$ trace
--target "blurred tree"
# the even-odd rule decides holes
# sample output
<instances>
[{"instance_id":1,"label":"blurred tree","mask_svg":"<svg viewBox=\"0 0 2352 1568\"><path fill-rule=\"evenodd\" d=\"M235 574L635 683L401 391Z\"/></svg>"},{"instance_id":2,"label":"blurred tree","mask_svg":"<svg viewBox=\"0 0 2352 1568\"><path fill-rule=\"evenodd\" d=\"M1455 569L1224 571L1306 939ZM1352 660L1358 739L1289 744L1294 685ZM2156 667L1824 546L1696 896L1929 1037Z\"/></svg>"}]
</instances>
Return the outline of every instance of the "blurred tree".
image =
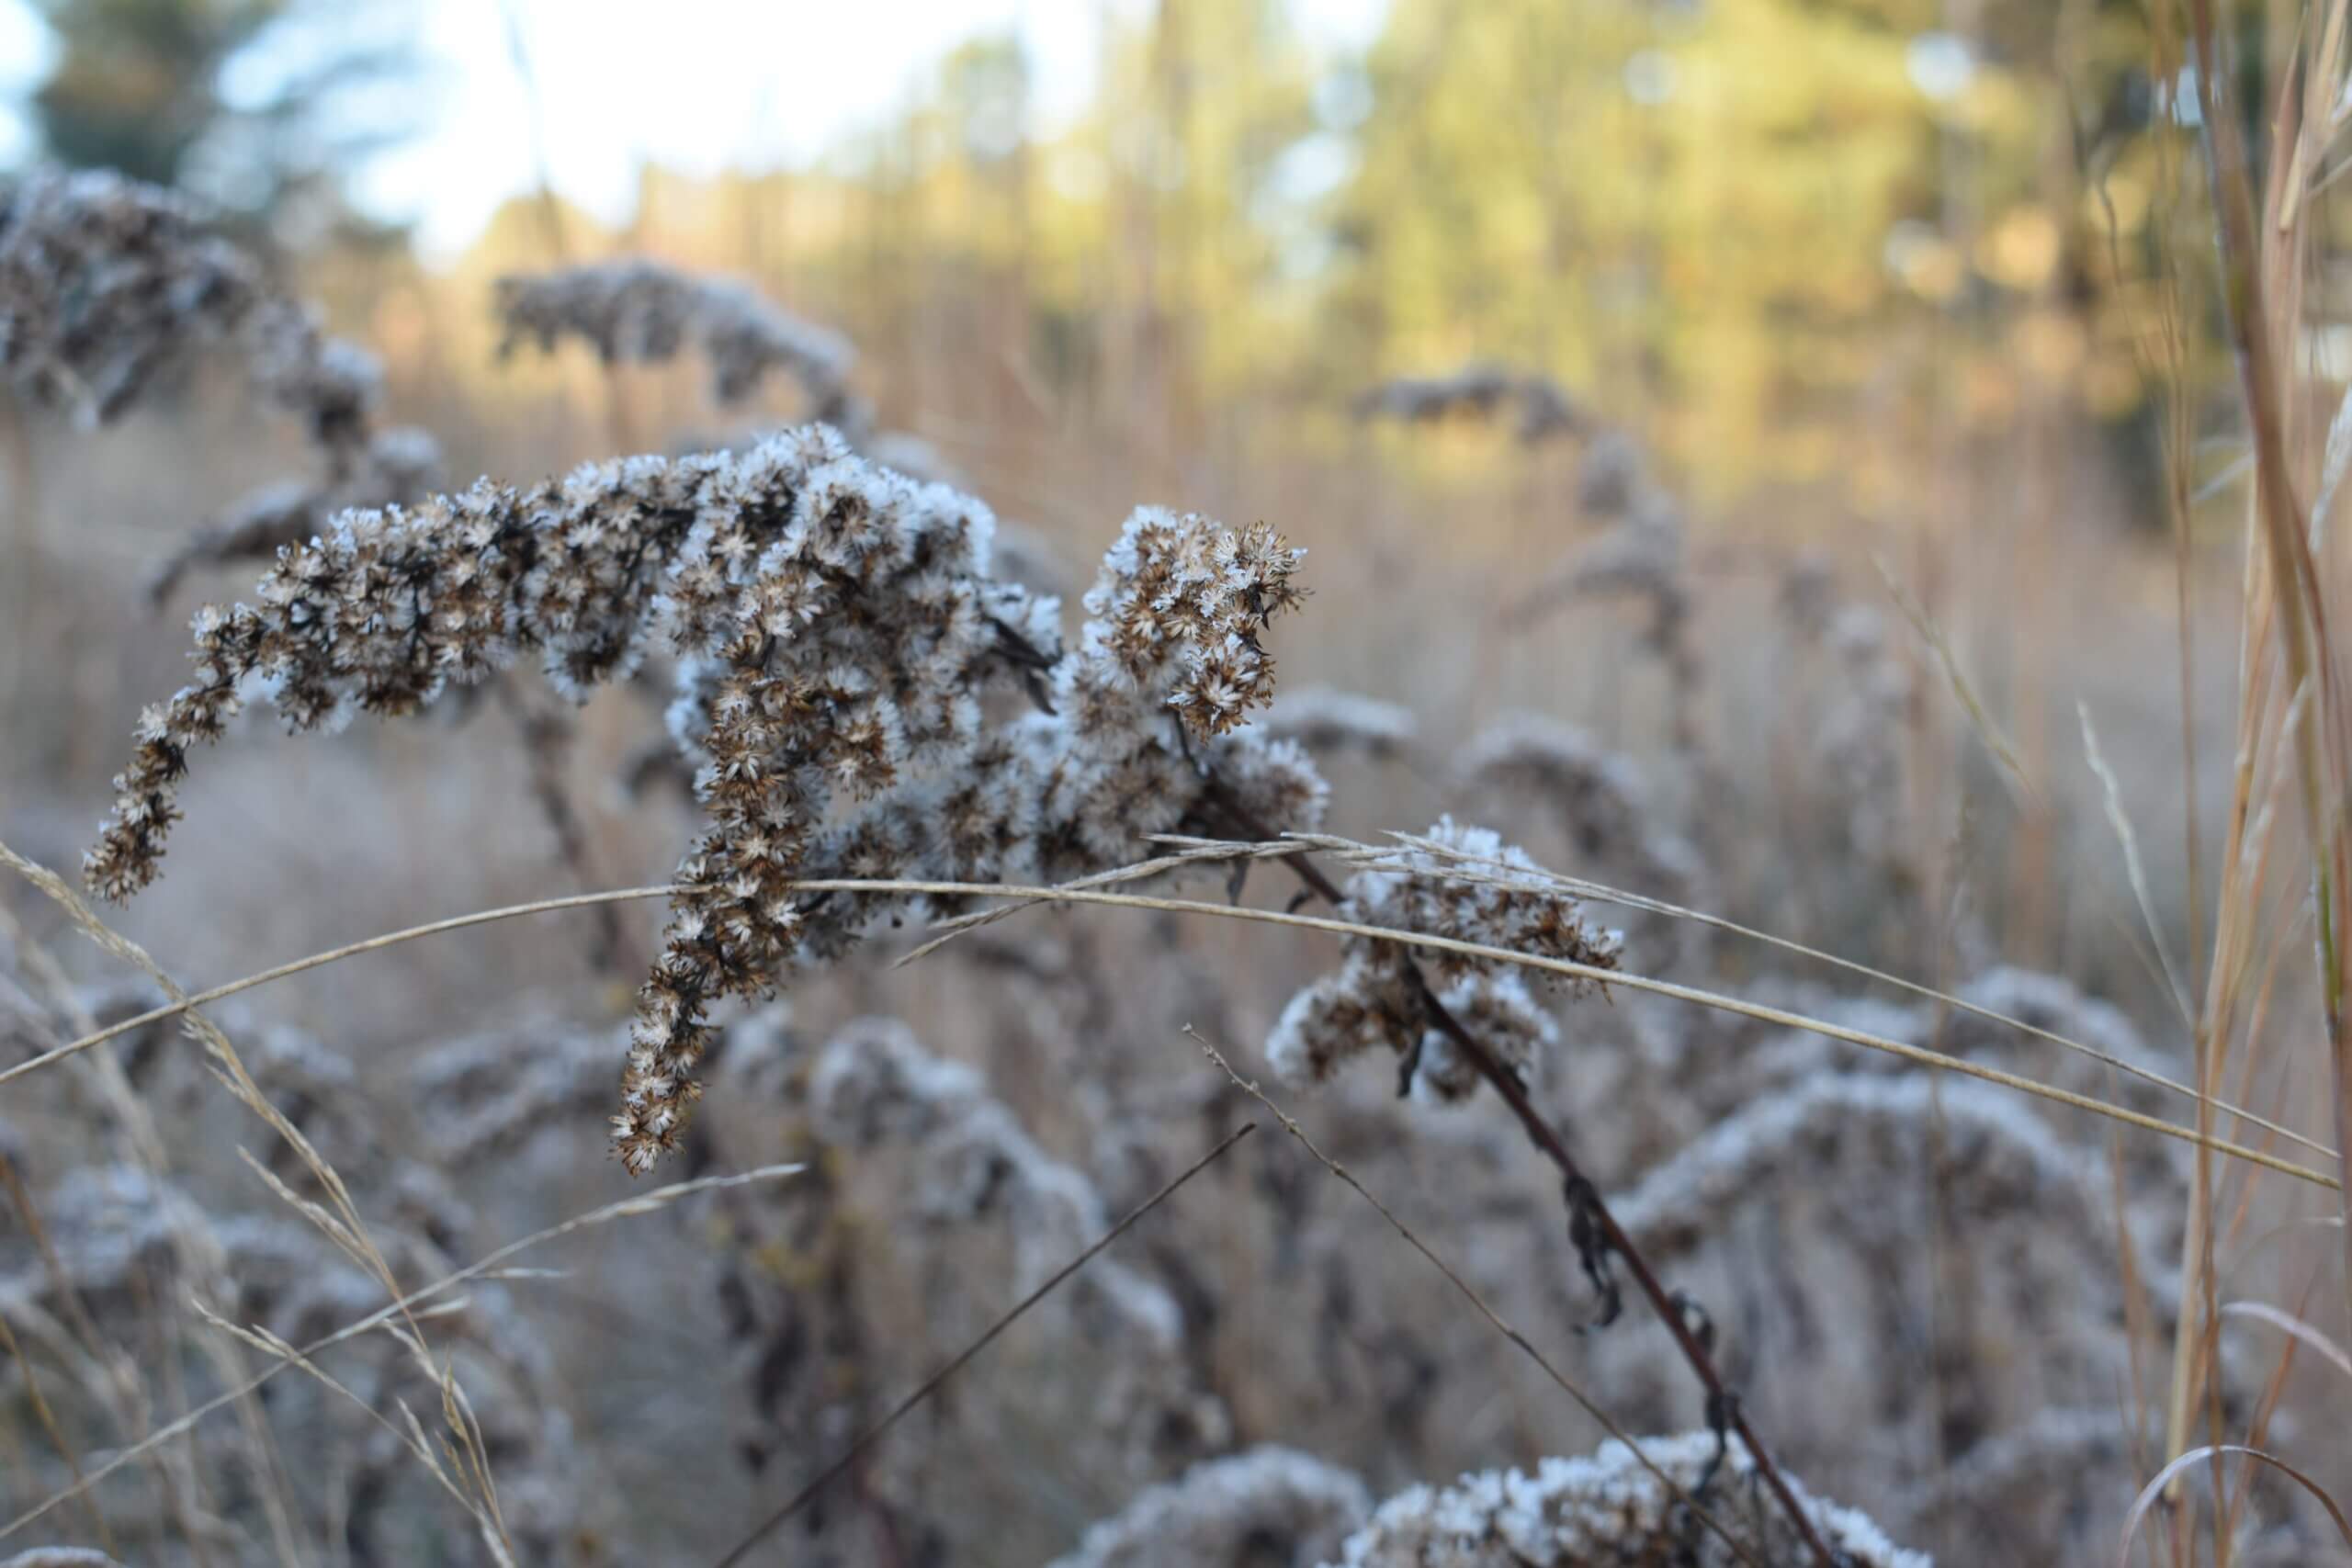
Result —
<instances>
[{"instance_id":1,"label":"blurred tree","mask_svg":"<svg viewBox=\"0 0 2352 1568\"><path fill-rule=\"evenodd\" d=\"M1046 173L1040 244L1047 254L1046 288L1082 277L1102 323L1102 375L1109 385L1125 387L1134 417L1149 425L1186 415L1209 392L1280 376L1301 351L1294 286L1306 280L1287 243L1331 179L1330 162L1346 152L1320 132L1313 106L1315 65L1281 0L1161 0L1141 18L1107 17L1100 96L1087 117L1041 153ZM1157 389L1136 403L1136 389Z\"/></svg>"},{"instance_id":2,"label":"blurred tree","mask_svg":"<svg viewBox=\"0 0 2352 1568\"><path fill-rule=\"evenodd\" d=\"M2139 8L2097 0L1990 0L1961 9L1932 0L1723 0L1680 7L1594 0L1396 0L1364 70L1373 106L1356 132L1357 171L1330 214L1336 251L1317 335L1333 389L1488 356L1534 364L1582 387L1731 487L1760 477L1851 479L1856 412L1961 435L2026 417L2032 386L2100 419L2139 407L2147 301L2134 292L2162 245L2145 230L2150 140L2177 129L2150 118L2149 36ZM1876 476L1899 494L1903 472Z\"/></svg>"},{"instance_id":3,"label":"blurred tree","mask_svg":"<svg viewBox=\"0 0 2352 1568\"><path fill-rule=\"evenodd\" d=\"M1271 402L1316 412L1330 434L1352 395L1374 380L1489 359L1548 373L1688 467L1696 499L1718 502L1761 485L1895 512L1916 492L1919 457L2079 419L2121 433L2169 388L2197 424L2206 389L2228 384L2201 255L2193 126L2177 108L2177 50L2135 0L1391 0L1368 47L1335 48L1294 24L1302 0L1160 0L1100 6L1094 100L1062 126L1040 132L1035 65L1012 36L967 39L870 131L815 169L747 171L703 180L650 170L628 243L752 277L795 307L842 327L896 378L880 395L944 420L960 409L1120 421L1189 451L1212 418L1242 430ZM1437 463L1487 464L1494 447L1478 438L1418 443Z\"/></svg>"},{"instance_id":4,"label":"blurred tree","mask_svg":"<svg viewBox=\"0 0 2352 1568\"><path fill-rule=\"evenodd\" d=\"M410 52L400 35L397 6L305 4L302 0L31 0L58 46L54 67L32 96L31 113L48 155L71 165L112 167L138 178L194 188L232 212L277 215L304 197L341 221L340 178L357 157L401 137L412 126Z\"/></svg>"},{"instance_id":5,"label":"blurred tree","mask_svg":"<svg viewBox=\"0 0 2352 1568\"><path fill-rule=\"evenodd\" d=\"M216 84L223 62L278 17L283 0L239 0L214 6L197 0L37 0L36 7L61 46L56 66L32 97L40 137L52 156L76 166L108 166L142 180L174 184L189 152L223 112Z\"/></svg>"}]
</instances>

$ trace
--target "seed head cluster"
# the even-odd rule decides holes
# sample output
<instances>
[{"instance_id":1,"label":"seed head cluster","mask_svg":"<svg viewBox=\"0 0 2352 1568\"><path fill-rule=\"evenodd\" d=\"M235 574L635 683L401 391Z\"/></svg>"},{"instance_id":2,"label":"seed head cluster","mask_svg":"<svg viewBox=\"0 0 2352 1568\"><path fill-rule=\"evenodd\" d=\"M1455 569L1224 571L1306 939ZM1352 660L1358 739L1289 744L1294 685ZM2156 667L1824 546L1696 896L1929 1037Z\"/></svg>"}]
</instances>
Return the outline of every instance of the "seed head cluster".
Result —
<instances>
[{"instance_id":1,"label":"seed head cluster","mask_svg":"<svg viewBox=\"0 0 2352 1568\"><path fill-rule=\"evenodd\" d=\"M1938 1129L1939 1169L1947 1201L1966 1204L1972 1222L2072 1229L2075 1245L2087 1248L2109 1244L2113 1216L2097 1184L2096 1167L2010 1095L1978 1082L1939 1084L1921 1076L1827 1073L1764 1098L1720 1121L1629 1189L1614 1204L1621 1224L1637 1224L1651 1254L1673 1258L1702 1245L1739 1203L1764 1190L1772 1169L1803 1168L1810 1199L1840 1210L1845 1235L1886 1246L1896 1257L1906 1236L1871 1235L1873 1222L1890 1214L1885 1193L1917 1160L1917 1140L1930 1125Z\"/></svg>"},{"instance_id":2,"label":"seed head cluster","mask_svg":"<svg viewBox=\"0 0 2352 1568\"><path fill-rule=\"evenodd\" d=\"M1590 1457L1546 1457L1531 1474L1517 1471L1466 1473L1447 1488L1414 1487L1387 1500L1344 1545L1341 1568L1412 1568L1442 1563L1453 1568L1568 1568L1601 1564L1690 1564L1696 1568L1748 1561L1776 1563L1804 1562L1809 1555L1783 1513L1742 1504L1755 1475L1754 1461L1737 1442L1724 1449L1710 1432L1644 1439L1641 1452L1686 1497L1713 1477L1704 1506L1732 1540L1711 1533L1623 1441L1607 1441ZM1791 1480L1798 1503L1840 1562L1860 1568L1928 1568L1926 1555L1897 1548L1865 1515L1811 1496Z\"/></svg>"},{"instance_id":3,"label":"seed head cluster","mask_svg":"<svg viewBox=\"0 0 2352 1568\"><path fill-rule=\"evenodd\" d=\"M1517 374L1501 366L1473 363L1447 375L1423 378L1399 378L1372 387L1355 398L1353 411L1358 421L1384 419L1414 425L1436 423L1459 414L1483 423L1508 409L1514 409L1513 433L1520 445L1532 447L1557 438L1574 435L1589 428L1589 418L1555 382L1539 374Z\"/></svg>"},{"instance_id":4,"label":"seed head cluster","mask_svg":"<svg viewBox=\"0 0 2352 1568\"><path fill-rule=\"evenodd\" d=\"M839 334L790 315L735 279L696 277L647 258L629 258L499 279L494 304L503 328L503 356L526 342L546 353L569 337L590 344L605 363L663 363L692 346L710 361L715 400L729 406L749 400L771 373L781 370L798 381L810 399L812 416L840 425L854 404L847 380L855 357L852 345Z\"/></svg>"},{"instance_id":5,"label":"seed head cluster","mask_svg":"<svg viewBox=\"0 0 2352 1568\"><path fill-rule=\"evenodd\" d=\"M1326 687L1287 689L1261 720L1269 735L1295 740L1312 753L1328 756L1358 755L1378 761L1412 758L1418 743L1418 727L1410 709L1359 694Z\"/></svg>"},{"instance_id":6,"label":"seed head cluster","mask_svg":"<svg viewBox=\"0 0 2352 1568\"><path fill-rule=\"evenodd\" d=\"M1556 1027L1515 968L1442 950L1422 954L1370 936L1345 939L1341 967L1293 996L1267 1042L1268 1059L1277 1073L1294 1083L1322 1082L1363 1051L1385 1044L1409 1064L1408 1089L1419 1099L1449 1102L1464 1100L1477 1087L1478 1072L1431 1017L1419 976L1426 966L1428 990L1476 1038L1523 1077L1533 1074L1541 1050L1556 1043ZM1344 918L1361 923L1452 938L1611 969L1618 960L1618 937L1586 924L1578 904L1544 881L1532 862L1489 829L1457 825L1448 817L1429 831L1430 849L1412 848L1350 876L1340 908ZM1476 863L1487 874L1471 881L1453 874L1464 859ZM1571 981L1571 990L1588 989L1589 982Z\"/></svg>"},{"instance_id":7,"label":"seed head cluster","mask_svg":"<svg viewBox=\"0 0 2352 1568\"><path fill-rule=\"evenodd\" d=\"M1194 1568L1200 1564L1253 1562L1303 1564L1328 1562L1336 1556L1341 1540L1371 1513L1373 1499L1356 1474L1292 1448L1262 1445L1200 1462L1173 1481L1147 1488L1118 1514L1090 1526L1077 1548L1049 1568Z\"/></svg>"},{"instance_id":8,"label":"seed head cluster","mask_svg":"<svg viewBox=\"0 0 2352 1568\"><path fill-rule=\"evenodd\" d=\"M198 344L220 344L238 347L264 400L303 419L313 441L325 449L356 451L366 444L368 418L381 378L375 358L355 345L323 336L309 309L277 292L256 262L212 231L201 209L171 192L107 173L38 170L0 192L0 370L20 392L96 424L110 423L130 408L164 368Z\"/></svg>"},{"instance_id":9,"label":"seed head cluster","mask_svg":"<svg viewBox=\"0 0 2352 1568\"><path fill-rule=\"evenodd\" d=\"M1075 647L1060 648L1057 603L988 575L993 519L985 506L942 486L922 486L854 456L830 428L809 425L739 454L609 461L526 490L488 482L406 509L349 511L311 545L281 550L254 604L197 615L194 681L143 716L110 824L85 863L93 888L121 899L154 878L192 747L219 738L248 696L267 697L295 731L334 727L357 712L402 716L530 653L567 695L628 677L657 645L679 659L682 691L672 726L693 762L707 824L680 865L663 950L641 992L614 1136L633 1172L675 1145L695 1097L714 1001L768 991L795 961L832 957L908 898L801 893L800 881L829 877L982 881L1068 877L1138 858L1144 836L1185 825L1212 783L1261 819L1292 829L1317 825L1324 784L1303 752L1242 728L1272 694L1274 667L1260 638L1268 622L1303 596L1293 577L1301 555L1262 525L1234 532L1199 516L1140 509L1106 558ZM1044 712L985 699L1017 677Z\"/></svg>"},{"instance_id":10,"label":"seed head cluster","mask_svg":"<svg viewBox=\"0 0 2352 1568\"><path fill-rule=\"evenodd\" d=\"M300 420L321 466L316 477L266 485L235 502L166 558L150 582L151 598L163 601L191 565L260 558L317 534L336 510L407 502L437 483L441 449L424 430L379 426L381 367L365 349L322 333L314 310L279 292L260 263L214 231L203 209L169 190L100 172L36 170L0 193L0 375L34 401L70 410L85 425L109 424L134 405L166 370L202 345L234 350L263 403Z\"/></svg>"}]
</instances>

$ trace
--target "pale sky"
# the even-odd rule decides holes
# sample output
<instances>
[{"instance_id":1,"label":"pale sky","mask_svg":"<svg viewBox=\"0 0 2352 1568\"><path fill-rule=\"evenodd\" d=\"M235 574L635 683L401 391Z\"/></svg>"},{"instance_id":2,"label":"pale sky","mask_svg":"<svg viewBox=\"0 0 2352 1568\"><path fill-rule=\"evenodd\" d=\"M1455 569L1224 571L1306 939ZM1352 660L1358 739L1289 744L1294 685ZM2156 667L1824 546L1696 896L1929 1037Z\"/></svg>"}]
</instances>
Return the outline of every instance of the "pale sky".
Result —
<instances>
[{"instance_id":1,"label":"pale sky","mask_svg":"<svg viewBox=\"0 0 2352 1568\"><path fill-rule=\"evenodd\" d=\"M861 130L887 121L954 45L977 34L1017 31L1029 50L1042 130L1085 103L1099 56L1103 14L1146 12L1148 0L413 0L424 71L435 94L421 136L356 172L352 190L363 206L383 216L414 220L426 254L447 256L470 239L502 200L536 185L533 110L508 42L508 17L518 19L534 78L552 182L561 195L611 222L627 218L640 161L696 173L805 163ZM1334 51L1363 47L1374 38L1386 0L1293 0L1292 10L1308 40ZM13 104L46 68L46 33L20 0L0 0L0 99ZM12 112L0 128L0 160L19 155L27 137Z\"/></svg>"}]
</instances>

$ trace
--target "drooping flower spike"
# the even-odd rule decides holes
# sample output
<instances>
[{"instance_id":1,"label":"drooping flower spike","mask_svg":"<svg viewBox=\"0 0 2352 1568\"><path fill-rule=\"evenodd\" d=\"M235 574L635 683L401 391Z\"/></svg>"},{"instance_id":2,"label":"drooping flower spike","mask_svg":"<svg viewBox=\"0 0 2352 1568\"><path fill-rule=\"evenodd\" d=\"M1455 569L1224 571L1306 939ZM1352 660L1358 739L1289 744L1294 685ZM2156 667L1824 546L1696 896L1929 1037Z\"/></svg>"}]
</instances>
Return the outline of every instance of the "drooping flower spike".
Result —
<instances>
[{"instance_id":1,"label":"drooping flower spike","mask_svg":"<svg viewBox=\"0 0 2352 1568\"><path fill-rule=\"evenodd\" d=\"M908 899L799 895L800 880L843 876L964 881L1058 879L1142 858L1146 836L1184 827L1212 781L1260 818L1291 829L1317 825L1325 786L1295 744L1261 741L1244 723L1272 694L1274 665L1261 638L1271 618L1298 603L1297 552L1262 525L1240 530L1150 507L1131 517L1085 602L1091 617L1065 651L1056 603L989 575L993 519L984 505L939 485L921 485L854 456L830 428L786 432L742 454L610 461L524 490L485 482L413 508L345 512L311 545L282 550L252 604L197 615L194 681L143 715L110 822L85 865L94 889L121 899L154 879L193 748L217 739L250 696L267 699L295 731L334 728L356 712L401 716L529 655L568 695L629 677L657 648L679 660L673 732L692 763L707 824L679 867L664 947L641 991L614 1132L617 1152L638 1172L676 1145L696 1094L711 1003L771 989L796 961L833 957ZM1049 712L1018 700L1027 682Z\"/></svg>"}]
</instances>

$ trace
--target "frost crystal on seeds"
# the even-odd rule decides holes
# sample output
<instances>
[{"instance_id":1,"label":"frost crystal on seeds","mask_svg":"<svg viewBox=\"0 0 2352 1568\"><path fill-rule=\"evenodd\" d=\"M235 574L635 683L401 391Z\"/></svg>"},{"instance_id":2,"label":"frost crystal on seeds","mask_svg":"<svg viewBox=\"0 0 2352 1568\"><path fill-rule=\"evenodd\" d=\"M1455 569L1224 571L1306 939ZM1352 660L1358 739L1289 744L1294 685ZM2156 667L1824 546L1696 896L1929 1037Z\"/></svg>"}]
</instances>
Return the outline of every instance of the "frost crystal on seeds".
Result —
<instances>
[{"instance_id":1,"label":"frost crystal on seeds","mask_svg":"<svg viewBox=\"0 0 2352 1568\"><path fill-rule=\"evenodd\" d=\"M497 280L495 305L503 328L502 355L528 341L544 353L569 336L589 343L605 363L668 361L692 346L711 362L714 399L725 405L748 400L770 372L780 370L798 380L811 401L813 417L840 424L853 405L846 380L856 357L849 341L772 305L746 285L731 279L694 277L649 258L628 258Z\"/></svg>"},{"instance_id":2,"label":"frost crystal on seeds","mask_svg":"<svg viewBox=\"0 0 2352 1568\"><path fill-rule=\"evenodd\" d=\"M1050 1568L1198 1568L1202 1565L1260 1561L1287 1568L1313 1568L1337 1551L1341 1538L1371 1512L1371 1496L1355 1474L1294 1450L1266 1445L1195 1465L1178 1480L1143 1491L1119 1515L1090 1526L1077 1550L1055 1561Z\"/></svg>"},{"instance_id":3,"label":"frost crystal on seeds","mask_svg":"<svg viewBox=\"0 0 2352 1568\"><path fill-rule=\"evenodd\" d=\"M825 426L786 432L741 454L603 462L526 490L484 482L414 507L346 512L312 544L282 550L252 605L197 615L194 682L143 714L111 822L85 863L92 888L120 899L153 880L192 748L218 739L249 696L266 696L295 731L334 727L356 712L406 715L528 654L567 695L628 678L656 645L680 660L682 693L672 728L692 762L707 824L680 865L663 950L640 994L614 1136L629 1168L642 1172L676 1144L695 1095L713 1001L768 991L794 962L835 956L908 898L875 894L803 896L796 885L815 877L980 882L1066 878L1142 858L1147 835L1184 827L1212 784L1282 829L1318 824L1324 786L1303 752L1243 728L1273 690L1263 629L1304 594L1292 580L1301 556L1262 524L1233 531L1193 514L1139 509L1105 560L1075 647L1060 648L1056 604L989 575L993 517L980 502L865 463ZM983 697L1017 681L1044 708L991 720Z\"/></svg>"},{"instance_id":4,"label":"frost crystal on seeds","mask_svg":"<svg viewBox=\"0 0 2352 1568\"><path fill-rule=\"evenodd\" d=\"M1532 1475L1516 1470L1467 1474L1447 1488L1415 1487L1390 1499L1343 1545L1340 1568L1579 1568L1604 1563L1713 1568L1744 1561L1720 1536L1707 1529L1625 1444L1612 1439L1589 1457L1544 1459ZM1755 1476L1753 1461L1736 1440L1729 1445L1708 1495L1708 1513L1737 1540L1747 1558L1775 1564L1810 1560L1785 1513L1737 1504ZM1866 1515L1808 1496L1792 1478L1788 1484L1826 1542L1850 1568L1931 1568L1927 1555L1897 1548ZM1719 1449L1714 1435L1702 1431L1641 1440L1641 1451L1687 1495L1709 1472Z\"/></svg>"},{"instance_id":5,"label":"frost crystal on seeds","mask_svg":"<svg viewBox=\"0 0 2352 1568\"><path fill-rule=\"evenodd\" d=\"M1395 942L1351 935L1342 942L1342 966L1294 996L1266 1042L1267 1057L1276 1073L1291 1083L1321 1083L1363 1050L1385 1044L1409 1063L1408 1090L1421 1099L1451 1102L1469 1096L1478 1082L1477 1071L1437 1025L1416 980L1425 964L1435 998L1504 1064L1525 1079L1534 1077L1542 1050L1556 1043L1556 1028L1516 968L1441 949L1419 956ZM1618 939L1584 923L1578 904L1544 881L1532 862L1489 829L1457 826L1449 817L1430 830L1433 852L1410 847L1350 876L1339 910L1352 921L1614 968ZM1453 855L1477 863L1476 877L1454 874ZM1589 988L1590 981L1568 981L1570 990Z\"/></svg>"},{"instance_id":6,"label":"frost crystal on seeds","mask_svg":"<svg viewBox=\"0 0 2352 1568\"><path fill-rule=\"evenodd\" d=\"M198 344L225 344L240 347L255 387L271 402L303 418L314 442L328 449L354 449L366 440L366 419L379 391L379 367L365 350L323 336L308 309L278 293L254 261L215 233L197 206L174 193L107 172L39 170L0 191L0 373L35 400L70 409L90 424L110 423L131 406L167 366Z\"/></svg>"}]
</instances>

